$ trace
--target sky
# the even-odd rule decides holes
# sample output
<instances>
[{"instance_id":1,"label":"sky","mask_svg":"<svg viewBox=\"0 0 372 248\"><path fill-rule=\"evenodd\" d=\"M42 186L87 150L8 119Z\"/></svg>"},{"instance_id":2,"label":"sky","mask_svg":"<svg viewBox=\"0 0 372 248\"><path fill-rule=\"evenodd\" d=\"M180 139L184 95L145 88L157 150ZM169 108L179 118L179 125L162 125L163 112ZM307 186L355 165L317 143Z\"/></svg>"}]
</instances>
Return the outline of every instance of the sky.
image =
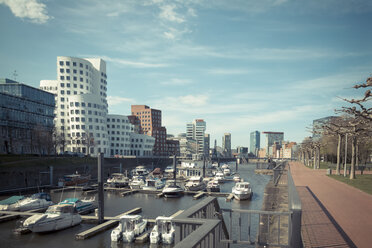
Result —
<instances>
[{"instance_id":1,"label":"sky","mask_svg":"<svg viewBox=\"0 0 372 248\"><path fill-rule=\"evenodd\" d=\"M313 120L335 114L334 110L348 105L341 98L354 98L362 95L364 91L352 89L353 84L364 82L372 73L372 1L364 0L153 0L0 0L0 78L14 78L13 71L17 72L16 80L38 88L41 79L56 80L56 56L68 56L85 58L102 57L107 63L109 113L129 115L131 104L144 104L162 111L163 124L167 129L167 133L176 135L186 131L186 123L198 119L204 119L213 145L215 138L221 147L223 133L232 134L232 146L249 146L250 131L283 131L285 140L300 142L308 135ZM261 133L261 144L264 138Z\"/></svg>"}]
</instances>

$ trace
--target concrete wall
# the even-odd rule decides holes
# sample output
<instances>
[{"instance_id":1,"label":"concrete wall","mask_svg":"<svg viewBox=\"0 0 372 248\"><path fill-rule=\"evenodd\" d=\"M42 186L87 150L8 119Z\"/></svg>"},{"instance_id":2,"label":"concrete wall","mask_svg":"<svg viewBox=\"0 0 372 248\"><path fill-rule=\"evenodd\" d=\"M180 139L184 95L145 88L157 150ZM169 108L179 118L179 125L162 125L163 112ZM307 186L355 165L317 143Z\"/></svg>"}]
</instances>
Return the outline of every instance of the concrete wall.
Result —
<instances>
[{"instance_id":1,"label":"concrete wall","mask_svg":"<svg viewBox=\"0 0 372 248\"><path fill-rule=\"evenodd\" d=\"M9 166L0 166L0 192L5 190L32 187L40 185L49 185L50 181L49 170L50 172L49 166L22 166L13 165ZM123 172L127 170L129 171L139 165L144 165L150 169L158 167L163 169L167 166L172 164L172 159L166 158L105 158L104 163L104 177L107 178L112 172L119 172L120 163L122 164ZM68 174L72 174L77 171L81 174L90 174L92 179L97 178L97 163L86 163L88 164L74 165L65 165L53 166L53 184L58 185L58 179Z\"/></svg>"}]
</instances>

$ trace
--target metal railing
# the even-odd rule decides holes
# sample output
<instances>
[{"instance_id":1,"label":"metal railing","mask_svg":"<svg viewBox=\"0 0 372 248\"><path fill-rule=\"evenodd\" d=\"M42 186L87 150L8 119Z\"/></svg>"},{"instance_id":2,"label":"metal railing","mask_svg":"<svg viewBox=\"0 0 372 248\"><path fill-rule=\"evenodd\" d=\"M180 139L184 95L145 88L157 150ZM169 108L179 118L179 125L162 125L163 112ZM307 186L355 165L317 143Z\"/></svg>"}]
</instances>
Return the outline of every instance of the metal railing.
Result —
<instances>
[{"instance_id":1,"label":"metal railing","mask_svg":"<svg viewBox=\"0 0 372 248\"><path fill-rule=\"evenodd\" d=\"M302 247L301 232L301 215L302 211L301 204L290 170L288 170L288 211L281 212L277 211L248 210L238 209L220 209L217 199L214 197L209 197L188 209L176 217L174 221L176 228L175 243L177 248L196 247L229 247L231 244L271 246L276 247ZM273 179L278 181L280 177L285 171L286 162L277 165L274 171L278 170L277 176ZM224 222L228 223L228 228Z\"/></svg>"},{"instance_id":2,"label":"metal railing","mask_svg":"<svg viewBox=\"0 0 372 248\"><path fill-rule=\"evenodd\" d=\"M229 229L230 239L221 240L221 242L234 244L255 245L266 245L278 247L289 247L288 236L288 225L290 225L290 212L280 212L256 210L228 209L222 209L225 219L227 219Z\"/></svg>"},{"instance_id":3,"label":"metal railing","mask_svg":"<svg viewBox=\"0 0 372 248\"><path fill-rule=\"evenodd\" d=\"M175 243L177 248L184 247L227 247L228 245L219 241L222 239L228 239L228 234L227 229L222 217L217 198L213 197L209 197L186 210L175 218L174 221L176 228Z\"/></svg>"}]
</instances>

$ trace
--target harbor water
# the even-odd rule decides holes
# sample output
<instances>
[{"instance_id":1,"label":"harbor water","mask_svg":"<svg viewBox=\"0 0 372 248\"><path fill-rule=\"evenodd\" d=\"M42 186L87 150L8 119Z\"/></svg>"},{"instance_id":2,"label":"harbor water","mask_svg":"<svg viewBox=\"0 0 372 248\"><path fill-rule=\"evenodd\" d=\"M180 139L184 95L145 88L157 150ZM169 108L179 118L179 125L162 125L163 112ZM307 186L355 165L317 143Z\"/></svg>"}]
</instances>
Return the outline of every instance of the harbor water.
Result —
<instances>
[{"instance_id":1,"label":"harbor water","mask_svg":"<svg viewBox=\"0 0 372 248\"><path fill-rule=\"evenodd\" d=\"M75 240L75 235L94 226L94 224L84 223L74 227L55 232L42 234L35 233L21 234L23 235L13 233L14 229L20 226L20 221L25 219L19 219L0 223L0 247L48 248L57 247L65 248L76 247L82 248L105 247L162 247L162 245L136 244L112 243L110 237L111 229L85 240ZM192 196L186 195L180 198L158 198L153 194L145 194L139 193L123 197L119 194L114 192L105 192L105 216L115 216L137 207L142 207L142 212L141 214L144 218L153 219L160 215L169 216L180 210L184 210L194 205L201 200L194 200ZM250 182L254 193L251 200L242 201L233 200L227 203L225 197L219 197L218 200L221 208L234 209L251 209L260 210L262 206L264 188L272 176L254 174L255 164L244 164L239 166L238 172L244 180ZM77 197L84 198L80 191L70 192L57 193L51 194L53 202L58 202L62 199L70 197ZM235 183L230 180L221 185L221 192L230 192ZM227 226L229 229L229 216L223 215ZM236 166L231 162L230 167L234 171ZM252 232L254 236L256 232L254 228ZM236 227L232 229L235 234ZM243 234L247 232L244 229ZM172 246L163 246L167 248ZM234 222L232 226L236 226Z\"/></svg>"}]
</instances>

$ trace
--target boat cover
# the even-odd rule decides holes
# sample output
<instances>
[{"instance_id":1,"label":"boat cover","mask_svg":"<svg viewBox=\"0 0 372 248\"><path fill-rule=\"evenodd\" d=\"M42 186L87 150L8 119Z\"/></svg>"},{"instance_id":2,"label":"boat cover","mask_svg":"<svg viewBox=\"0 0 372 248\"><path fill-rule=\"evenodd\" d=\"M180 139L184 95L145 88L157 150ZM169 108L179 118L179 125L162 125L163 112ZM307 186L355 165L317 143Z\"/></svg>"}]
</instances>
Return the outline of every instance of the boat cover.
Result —
<instances>
[{"instance_id":1,"label":"boat cover","mask_svg":"<svg viewBox=\"0 0 372 248\"><path fill-rule=\"evenodd\" d=\"M24 199L24 196L13 196L11 197L10 197L4 200L0 201L0 205L10 205L15 203L19 201L20 200Z\"/></svg>"}]
</instances>

